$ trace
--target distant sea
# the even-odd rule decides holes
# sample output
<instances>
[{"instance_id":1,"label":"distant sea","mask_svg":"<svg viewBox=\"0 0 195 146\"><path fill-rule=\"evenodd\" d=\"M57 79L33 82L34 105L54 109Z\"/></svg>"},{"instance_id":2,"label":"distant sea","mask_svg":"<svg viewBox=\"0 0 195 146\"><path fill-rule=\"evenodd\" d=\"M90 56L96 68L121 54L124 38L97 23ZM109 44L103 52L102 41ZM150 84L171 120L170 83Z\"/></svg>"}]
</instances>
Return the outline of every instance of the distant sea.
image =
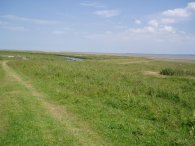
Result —
<instances>
[{"instance_id":1,"label":"distant sea","mask_svg":"<svg viewBox=\"0 0 195 146\"><path fill-rule=\"evenodd\" d=\"M83 54L81 53L86 54L84 53L89 54L100 54L115 55L130 56L140 57L153 58L166 59L170 59L185 60L195 60L195 54L152 54L136 53L110 53L94 52L73 52L75 53L79 53Z\"/></svg>"},{"instance_id":2,"label":"distant sea","mask_svg":"<svg viewBox=\"0 0 195 146\"><path fill-rule=\"evenodd\" d=\"M142 57L153 58L168 59L173 59L188 60L195 60L195 54L191 55L192 54L141 54L127 53L128 54L124 54L122 55L133 56L137 56Z\"/></svg>"}]
</instances>

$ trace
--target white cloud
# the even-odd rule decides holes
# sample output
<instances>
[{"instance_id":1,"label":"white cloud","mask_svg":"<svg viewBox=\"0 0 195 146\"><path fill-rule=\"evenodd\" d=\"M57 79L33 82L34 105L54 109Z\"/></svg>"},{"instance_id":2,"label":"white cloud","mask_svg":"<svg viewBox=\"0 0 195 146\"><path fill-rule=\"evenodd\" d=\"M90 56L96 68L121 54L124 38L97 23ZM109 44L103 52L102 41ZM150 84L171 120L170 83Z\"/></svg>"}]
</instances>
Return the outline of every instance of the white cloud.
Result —
<instances>
[{"instance_id":1,"label":"white cloud","mask_svg":"<svg viewBox=\"0 0 195 146\"><path fill-rule=\"evenodd\" d=\"M160 31L163 32L171 33L175 33L177 31L171 26L162 26L164 27L160 28Z\"/></svg>"},{"instance_id":2,"label":"white cloud","mask_svg":"<svg viewBox=\"0 0 195 146\"><path fill-rule=\"evenodd\" d=\"M182 8L178 8L171 10L169 10L162 12L162 15L168 17L181 17L182 18L191 17L193 13L193 10L195 10L195 2L191 2L189 3L188 3L186 7Z\"/></svg>"},{"instance_id":3,"label":"white cloud","mask_svg":"<svg viewBox=\"0 0 195 146\"><path fill-rule=\"evenodd\" d=\"M191 2L193 3L188 3L186 7L182 8L178 8L171 10L164 11L157 16L152 19L148 20L147 24L145 26L141 27L133 28L129 28L122 32L106 34L107 33L102 34L92 35L91 39L101 39L116 40L114 41L121 40L128 40L126 41L133 40L150 40L163 41L167 42L174 41L179 43L181 41L190 41L194 40L195 42L195 37L181 30L179 30L171 25L172 24L187 20L189 20L185 18L189 18L194 15L195 6L195 2ZM133 21L135 22L133 23L138 24L138 25L142 23L139 19L137 19ZM103 15L107 15L107 11L105 12L98 13L98 15L102 16Z\"/></svg>"},{"instance_id":4,"label":"white cloud","mask_svg":"<svg viewBox=\"0 0 195 146\"><path fill-rule=\"evenodd\" d=\"M144 34L155 33L162 34L166 33L169 34L173 33L177 34L181 34L179 30L178 30L172 26L171 25L171 24L178 23L181 21L189 20L183 18L188 18L192 16L193 14L193 10L195 10L195 2L191 2L193 3L188 3L186 7L182 8L178 8L171 10L164 11L157 17L150 20L148 20L148 25L145 26L141 28L133 28L129 29L129 32L134 33Z\"/></svg>"},{"instance_id":5,"label":"white cloud","mask_svg":"<svg viewBox=\"0 0 195 146\"><path fill-rule=\"evenodd\" d=\"M104 5L98 2L94 2L87 1L80 3L81 6L92 7L97 8L101 8L106 7Z\"/></svg>"},{"instance_id":6,"label":"white cloud","mask_svg":"<svg viewBox=\"0 0 195 146\"><path fill-rule=\"evenodd\" d=\"M170 17L188 17L192 14L187 11L185 10L187 9L178 8L176 9L164 11L162 14L165 16Z\"/></svg>"},{"instance_id":7,"label":"white cloud","mask_svg":"<svg viewBox=\"0 0 195 146\"><path fill-rule=\"evenodd\" d=\"M156 28L151 26L146 26L142 28L131 28L127 31L131 33L138 33L136 34L140 33L138 34L143 33L154 33L156 30Z\"/></svg>"},{"instance_id":8,"label":"white cloud","mask_svg":"<svg viewBox=\"0 0 195 146\"><path fill-rule=\"evenodd\" d=\"M134 21L135 24L140 25L142 23L141 20L137 19Z\"/></svg>"},{"instance_id":9,"label":"white cloud","mask_svg":"<svg viewBox=\"0 0 195 146\"><path fill-rule=\"evenodd\" d=\"M112 17L120 15L120 11L118 10L100 10L93 13L97 15L99 16L106 17Z\"/></svg>"},{"instance_id":10,"label":"white cloud","mask_svg":"<svg viewBox=\"0 0 195 146\"><path fill-rule=\"evenodd\" d=\"M162 18L160 21L160 23L165 24L171 24L176 22L176 20L175 19L167 18Z\"/></svg>"},{"instance_id":11,"label":"white cloud","mask_svg":"<svg viewBox=\"0 0 195 146\"><path fill-rule=\"evenodd\" d=\"M131 28L127 31L130 33L139 34L149 35L151 34L155 34L159 33L157 34L164 33L176 33L176 28L175 30L172 26L166 25L159 25L159 24L156 20L152 20L150 21L149 21L148 25L144 27L140 28Z\"/></svg>"},{"instance_id":12,"label":"white cloud","mask_svg":"<svg viewBox=\"0 0 195 146\"><path fill-rule=\"evenodd\" d=\"M100 33L90 33L84 34L84 37L93 41L93 40L98 41L102 43L106 43L115 44L115 45L120 44L120 47L126 44L128 44L127 46L134 44L133 47L145 46L157 48L172 48L173 46L177 46L182 47L182 45L186 46L186 44L194 44L195 40L195 36L184 31L180 30L176 27L178 25L174 25L172 24L178 23L182 21L189 21L188 17L189 18L191 18L194 14L195 3L188 3L186 7L182 8L177 8L172 10L168 10L160 13L151 18L150 18L145 22L140 22L139 19L134 19L134 23L138 26L134 28L133 27L127 28L125 28L119 31L108 32ZM139 25L140 23L143 25ZM145 23L145 26L143 26L144 24Z\"/></svg>"},{"instance_id":13,"label":"white cloud","mask_svg":"<svg viewBox=\"0 0 195 146\"><path fill-rule=\"evenodd\" d=\"M148 27L144 27L144 30L146 30L146 32L154 33L156 30L156 28L151 26L146 26Z\"/></svg>"},{"instance_id":14,"label":"white cloud","mask_svg":"<svg viewBox=\"0 0 195 146\"><path fill-rule=\"evenodd\" d=\"M151 26L154 27L158 27L159 25L158 21L154 19L152 20L151 20L147 23Z\"/></svg>"},{"instance_id":15,"label":"white cloud","mask_svg":"<svg viewBox=\"0 0 195 146\"><path fill-rule=\"evenodd\" d=\"M189 4L188 2L187 9L190 9L195 10L195 2L190 2Z\"/></svg>"},{"instance_id":16,"label":"white cloud","mask_svg":"<svg viewBox=\"0 0 195 146\"><path fill-rule=\"evenodd\" d=\"M187 41L191 42L195 41L195 37L194 36L190 36L189 34L177 32L175 29L170 26L165 26L158 29L153 28L151 27L137 28L133 28L126 30L122 32L116 33L117 32L107 33L91 34L89 33L84 35L85 38L92 40L98 40L102 42L113 42L122 43L120 42L128 43L133 41L144 42L153 42L151 43L159 42L163 42L167 43L172 42L176 43L187 42Z\"/></svg>"},{"instance_id":17,"label":"white cloud","mask_svg":"<svg viewBox=\"0 0 195 146\"><path fill-rule=\"evenodd\" d=\"M48 20L40 19L36 19L27 17L23 17L14 15L4 15L0 17L11 20L15 20L29 22L36 24L46 24L50 25L60 23L58 21Z\"/></svg>"}]
</instances>

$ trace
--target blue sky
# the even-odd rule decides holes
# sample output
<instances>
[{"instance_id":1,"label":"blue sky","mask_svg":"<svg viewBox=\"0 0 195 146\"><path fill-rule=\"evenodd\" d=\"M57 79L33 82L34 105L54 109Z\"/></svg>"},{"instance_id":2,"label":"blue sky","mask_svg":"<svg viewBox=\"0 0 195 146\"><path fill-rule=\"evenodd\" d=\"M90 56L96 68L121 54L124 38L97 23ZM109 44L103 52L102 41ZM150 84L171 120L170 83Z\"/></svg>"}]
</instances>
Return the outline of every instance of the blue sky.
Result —
<instances>
[{"instance_id":1,"label":"blue sky","mask_svg":"<svg viewBox=\"0 0 195 146\"><path fill-rule=\"evenodd\" d=\"M135 0L137 1L128 0L54 0L0 0L0 49L34 50L49 51L89 52L122 53L141 53L174 54L195 54L195 1L181 0Z\"/></svg>"}]
</instances>

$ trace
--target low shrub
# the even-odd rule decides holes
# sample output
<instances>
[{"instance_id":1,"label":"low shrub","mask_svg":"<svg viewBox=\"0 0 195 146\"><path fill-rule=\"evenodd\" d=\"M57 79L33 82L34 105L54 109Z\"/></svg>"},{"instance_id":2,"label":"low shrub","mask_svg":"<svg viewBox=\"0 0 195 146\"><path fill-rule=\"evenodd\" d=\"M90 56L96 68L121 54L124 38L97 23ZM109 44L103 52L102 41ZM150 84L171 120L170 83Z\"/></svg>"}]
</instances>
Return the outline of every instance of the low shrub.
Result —
<instances>
[{"instance_id":1,"label":"low shrub","mask_svg":"<svg viewBox=\"0 0 195 146\"><path fill-rule=\"evenodd\" d=\"M165 75L174 75L174 70L171 68L164 68L166 69L162 69L160 72L160 74Z\"/></svg>"},{"instance_id":2,"label":"low shrub","mask_svg":"<svg viewBox=\"0 0 195 146\"><path fill-rule=\"evenodd\" d=\"M174 76L172 75L179 76L187 76L185 75L191 76L195 76L195 71L194 70L190 70L176 69L169 68L165 68L161 70L160 73L161 75L165 75Z\"/></svg>"}]
</instances>

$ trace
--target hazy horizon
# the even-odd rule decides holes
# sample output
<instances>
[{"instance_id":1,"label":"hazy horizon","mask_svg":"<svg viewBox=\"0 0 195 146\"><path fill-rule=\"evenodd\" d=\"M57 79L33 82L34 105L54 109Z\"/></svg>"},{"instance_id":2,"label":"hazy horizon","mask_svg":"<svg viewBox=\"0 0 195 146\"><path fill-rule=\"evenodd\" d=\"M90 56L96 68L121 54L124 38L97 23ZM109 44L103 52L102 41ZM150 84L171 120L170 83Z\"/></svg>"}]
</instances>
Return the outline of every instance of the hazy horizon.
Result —
<instances>
[{"instance_id":1,"label":"hazy horizon","mask_svg":"<svg viewBox=\"0 0 195 146\"><path fill-rule=\"evenodd\" d=\"M41 50L25 49L4 49L0 48L0 51L8 51L15 52L13 51L20 52L33 52L37 53L35 52L50 53L73 53L78 54L76 53L83 54L113 54L114 56L114 54L118 55L116 54L121 55L119 54L124 55L128 55L126 56L131 55L171 55L175 56L173 55L178 56L195 56L195 54L190 54L184 53L178 54L180 53L175 54L177 53L168 53L170 54L162 53L134 53L126 52L120 53L114 52L116 53L110 52L84 52L80 51L82 52L76 51L56 51L58 50L54 51Z\"/></svg>"}]
</instances>

